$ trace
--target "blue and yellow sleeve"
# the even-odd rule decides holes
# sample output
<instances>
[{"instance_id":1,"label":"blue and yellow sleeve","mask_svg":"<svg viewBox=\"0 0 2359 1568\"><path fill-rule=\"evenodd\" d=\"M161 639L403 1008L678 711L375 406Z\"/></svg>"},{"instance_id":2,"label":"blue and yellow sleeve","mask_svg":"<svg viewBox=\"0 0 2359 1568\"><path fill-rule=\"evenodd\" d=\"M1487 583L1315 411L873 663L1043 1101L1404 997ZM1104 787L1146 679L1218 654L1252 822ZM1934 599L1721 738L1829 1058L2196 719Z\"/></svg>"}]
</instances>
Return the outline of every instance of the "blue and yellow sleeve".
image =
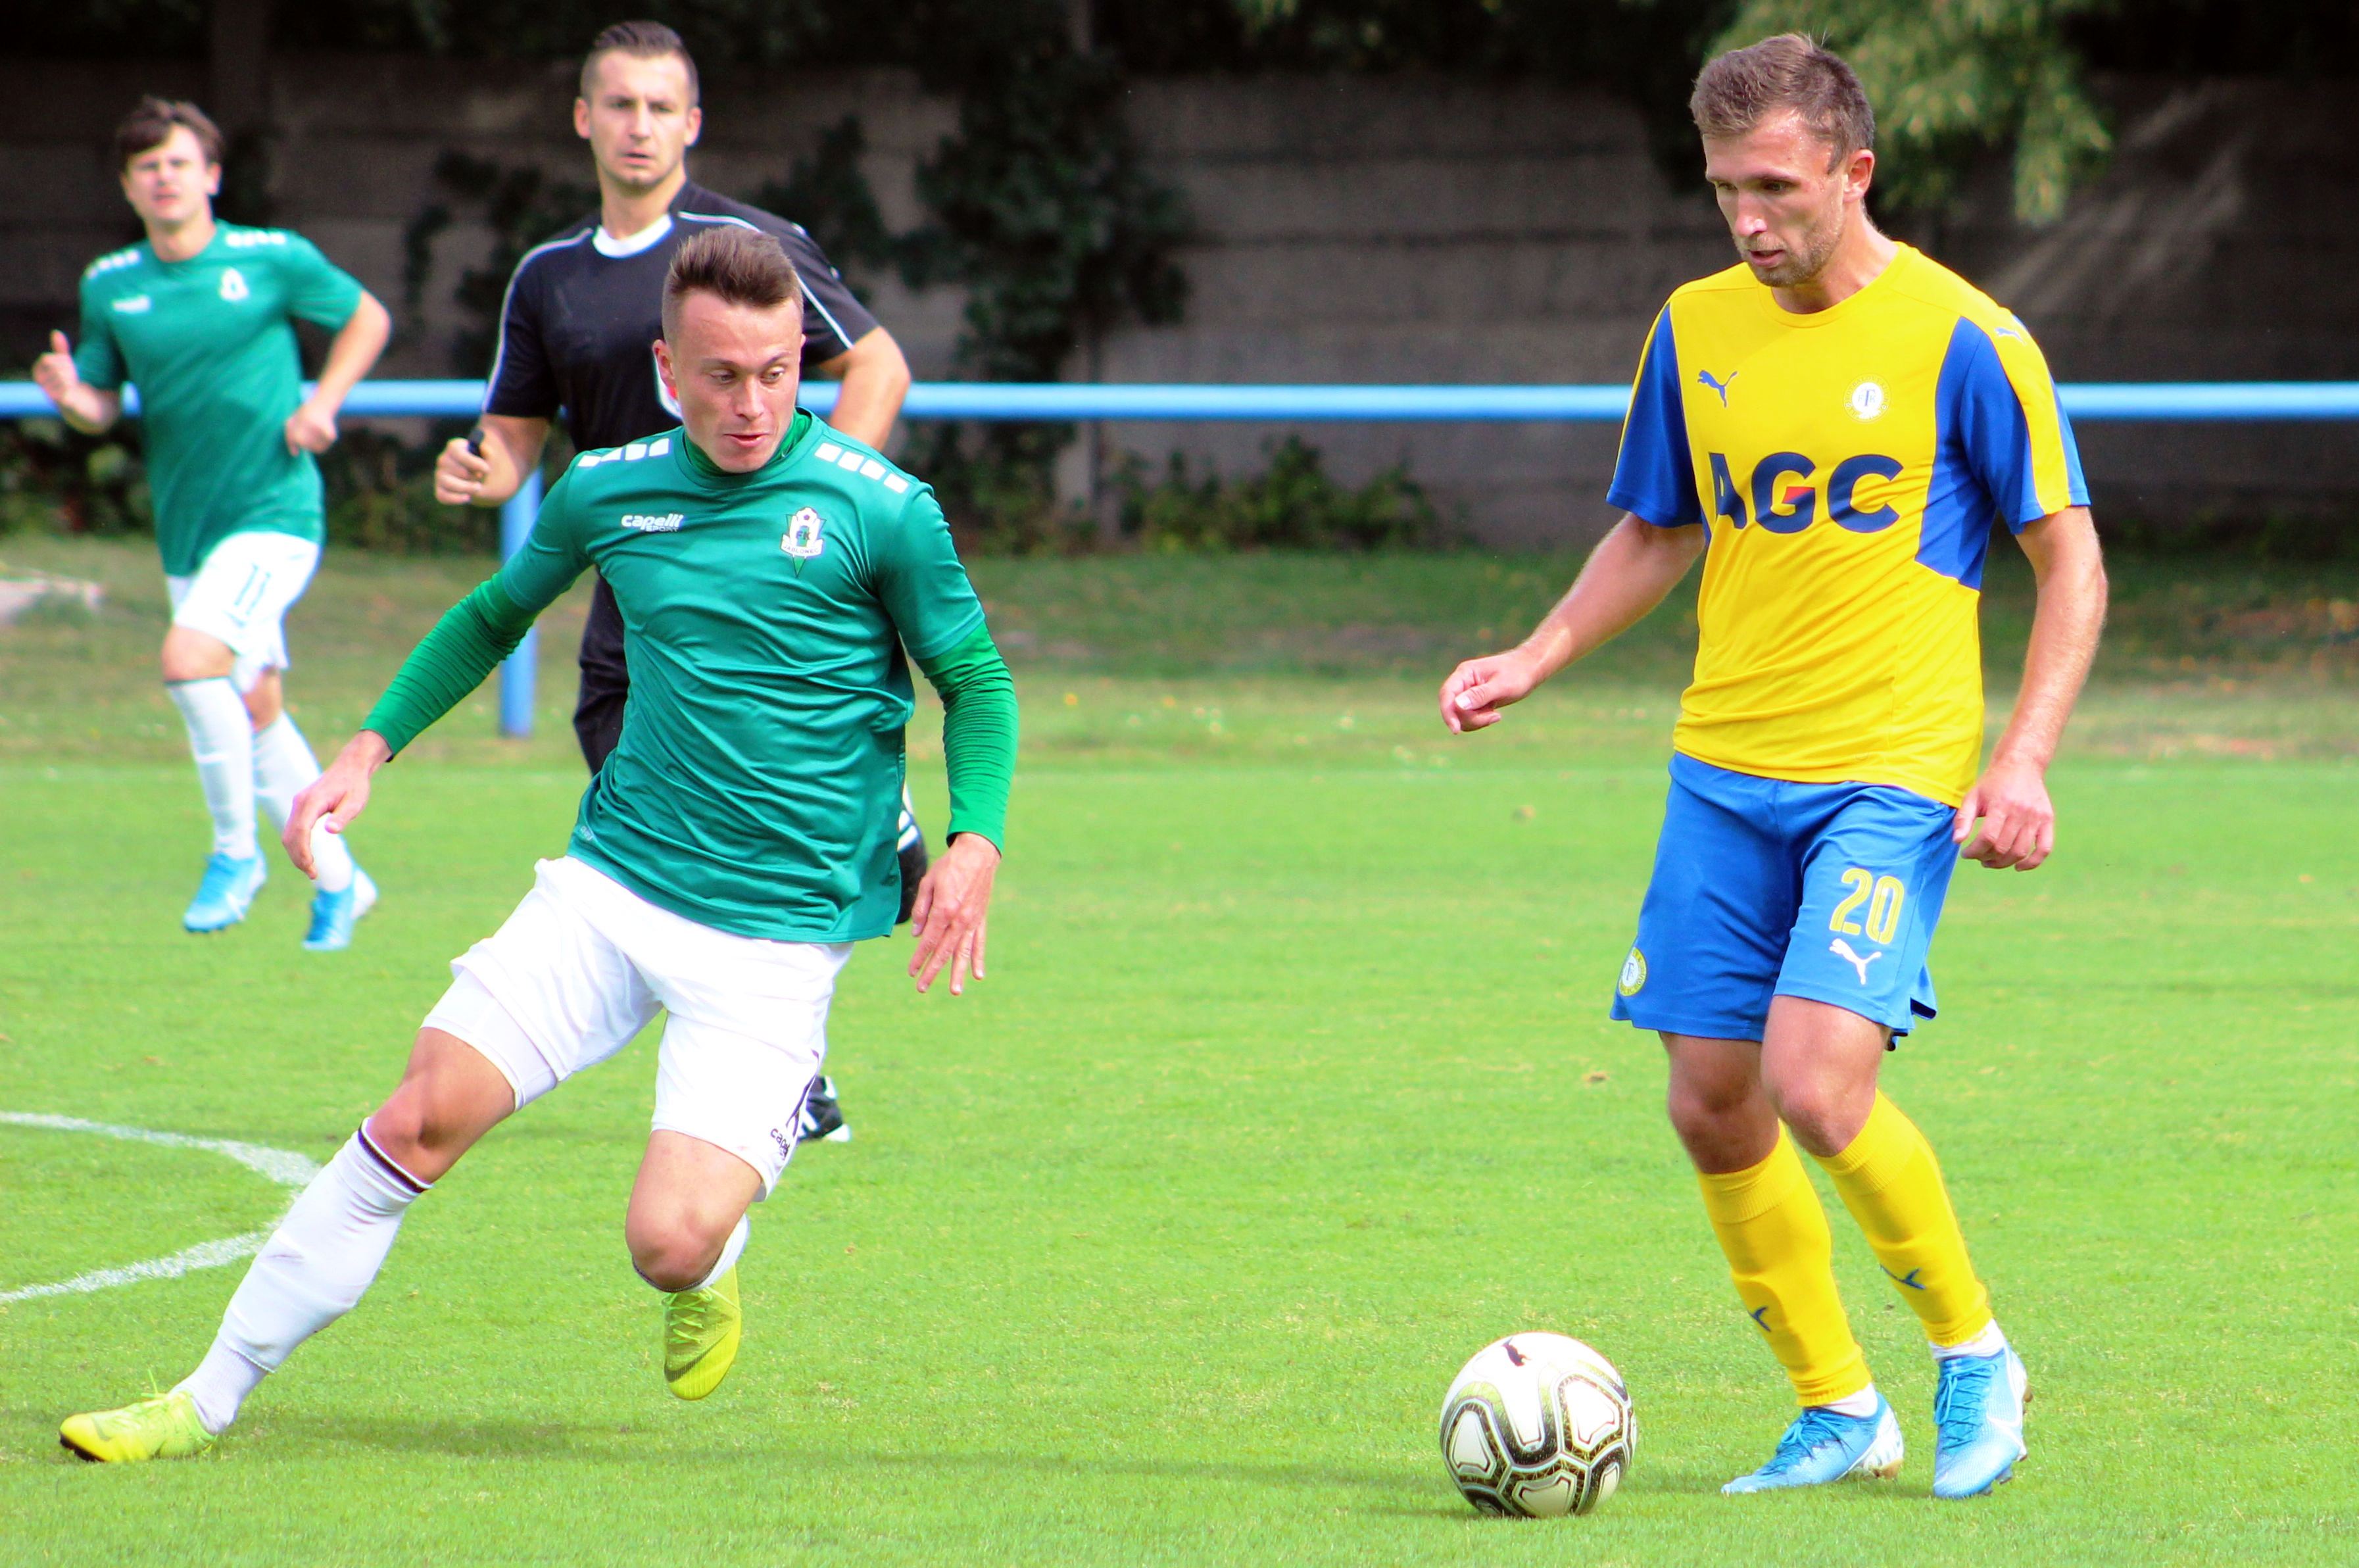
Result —
<instances>
[{"instance_id":1,"label":"blue and yellow sleeve","mask_svg":"<svg viewBox=\"0 0 2359 1568\"><path fill-rule=\"evenodd\" d=\"M1941 448L1958 452L2012 531L2072 506L2087 506L2089 497L2075 440L2044 357L2021 323L2010 316L1986 322L1962 316L1957 323L1941 369L1937 397Z\"/></svg>"},{"instance_id":2,"label":"blue and yellow sleeve","mask_svg":"<svg viewBox=\"0 0 2359 1568\"><path fill-rule=\"evenodd\" d=\"M1653 525L1665 528L1701 525L1704 520L1689 444L1680 385L1678 349L1669 306L1658 315L1645 349L1625 421L1614 477L1607 495L1608 503Z\"/></svg>"}]
</instances>

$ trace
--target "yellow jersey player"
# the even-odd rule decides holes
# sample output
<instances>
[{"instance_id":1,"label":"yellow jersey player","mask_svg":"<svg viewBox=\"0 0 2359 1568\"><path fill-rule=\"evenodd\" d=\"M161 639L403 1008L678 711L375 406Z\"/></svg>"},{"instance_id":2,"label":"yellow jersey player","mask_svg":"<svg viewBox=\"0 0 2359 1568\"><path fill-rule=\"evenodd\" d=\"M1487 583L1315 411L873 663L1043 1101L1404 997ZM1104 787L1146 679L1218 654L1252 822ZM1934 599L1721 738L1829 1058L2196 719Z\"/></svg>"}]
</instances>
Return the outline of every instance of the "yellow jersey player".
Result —
<instances>
[{"instance_id":1,"label":"yellow jersey player","mask_svg":"<svg viewBox=\"0 0 2359 1568\"><path fill-rule=\"evenodd\" d=\"M1459 665L1440 692L1446 724L1470 732L1648 612L1702 554L1696 676L1681 700L1664 829L1613 1015L1659 1033L1669 1055L1669 1108L1746 1312L1788 1374L1802 1408L1767 1464L1723 1489L1748 1492L1898 1473L1904 1440L1846 1322L1831 1266L1831 1230L1796 1146L1820 1162L1927 1335L1937 1362L1935 1495L1985 1494L2024 1456L2025 1368L1995 1323L1925 1137L1876 1086L1883 1054L1935 1005L1926 957L1958 851L1989 867L2032 870L2050 854L2055 817L2043 778L2094 653L2105 606L2105 581L2073 440L2043 359L2021 322L1951 271L1875 230L1864 208L1875 165L1872 109L1849 67L1803 37L1787 34L1712 60L1690 100L1712 185L1743 260L1673 293L1647 342L1609 499L1626 512L1539 628L1514 650ZM1994 522L2012 529L2036 572L2039 594L2021 694L1983 770L1978 592Z\"/></svg>"}]
</instances>

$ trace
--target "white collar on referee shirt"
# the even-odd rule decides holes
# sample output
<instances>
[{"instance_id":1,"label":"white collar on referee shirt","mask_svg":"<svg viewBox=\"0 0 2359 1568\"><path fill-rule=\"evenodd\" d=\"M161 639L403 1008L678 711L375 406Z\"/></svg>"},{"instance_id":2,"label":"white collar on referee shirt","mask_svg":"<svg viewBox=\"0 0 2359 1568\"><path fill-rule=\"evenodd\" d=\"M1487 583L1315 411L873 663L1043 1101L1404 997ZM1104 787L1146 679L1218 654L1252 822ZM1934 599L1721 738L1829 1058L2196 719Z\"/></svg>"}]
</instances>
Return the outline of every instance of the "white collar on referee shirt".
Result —
<instances>
[{"instance_id":1,"label":"white collar on referee shirt","mask_svg":"<svg viewBox=\"0 0 2359 1568\"><path fill-rule=\"evenodd\" d=\"M618 238L610 234L603 223L593 232L592 246L602 255L613 258L624 258L641 253L658 243L669 233L673 225L672 216L667 212L647 226L630 235Z\"/></svg>"}]
</instances>

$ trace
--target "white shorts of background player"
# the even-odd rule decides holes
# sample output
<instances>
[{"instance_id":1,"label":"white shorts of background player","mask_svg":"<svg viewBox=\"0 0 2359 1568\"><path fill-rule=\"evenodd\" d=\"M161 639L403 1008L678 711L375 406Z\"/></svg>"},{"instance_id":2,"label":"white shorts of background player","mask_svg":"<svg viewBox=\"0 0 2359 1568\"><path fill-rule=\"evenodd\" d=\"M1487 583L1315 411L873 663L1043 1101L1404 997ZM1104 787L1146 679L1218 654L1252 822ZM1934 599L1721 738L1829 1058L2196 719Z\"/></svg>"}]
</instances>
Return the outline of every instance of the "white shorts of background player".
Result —
<instances>
[{"instance_id":1,"label":"white shorts of background player","mask_svg":"<svg viewBox=\"0 0 2359 1568\"><path fill-rule=\"evenodd\" d=\"M193 576L166 576L175 625L200 632L231 648L235 657L232 680L240 694L249 692L266 671L287 670L289 662L284 630L285 617L308 587L320 561L321 544L281 532L250 531L233 534L214 546Z\"/></svg>"},{"instance_id":2,"label":"white shorts of background player","mask_svg":"<svg viewBox=\"0 0 2359 1568\"><path fill-rule=\"evenodd\" d=\"M803 1102L824 1061L826 1018L837 975L851 946L766 940L718 931L657 906L586 863L570 856L538 863L536 886L497 931L452 962L454 983L423 1022L465 1041L487 1058L509 1081L518 1110L569 1078L617 1054L661 1009L669 1013L659 1051L653 1129L684 1135L734 1155L757 1171L766 1198L793 1153Z\"/></svg>"}]
</instances>

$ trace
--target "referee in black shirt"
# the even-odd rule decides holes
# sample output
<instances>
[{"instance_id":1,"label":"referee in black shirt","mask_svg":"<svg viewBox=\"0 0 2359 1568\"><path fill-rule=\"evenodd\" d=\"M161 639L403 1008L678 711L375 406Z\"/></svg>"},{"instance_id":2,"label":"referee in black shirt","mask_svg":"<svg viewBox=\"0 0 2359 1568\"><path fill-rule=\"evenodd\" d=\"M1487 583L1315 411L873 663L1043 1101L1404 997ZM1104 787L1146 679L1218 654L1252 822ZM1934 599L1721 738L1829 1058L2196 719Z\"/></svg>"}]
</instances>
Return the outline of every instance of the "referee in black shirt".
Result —
<instances>
[{"instance_id":1,"label":"referee in black shirt","mask_svg":"<svg viewBox=\"0 0 2359 1568\"><path fill-rule=\"evenodd\" d=\"M803 372L842 382L831 425L861 442L880 448L888 437L911 378L898 345L848 289L814 240L799 225L690 183L683 159L701 131L697 71L681 38L661 23L621 22L599 33L582 64L574 129L591 147L601 194L601 211L522 256L503 299L498 345L480 427L480 453L466 441L452 441L437 460L435 495L444 505L499 506L538 464L553 419L561 411L577 451L614 448L675 427L680 412L662 387L652 349L661 332L662 287L675 249L696 233L730 223L772 234L794 263L805 290ZM582 641L575 733L593 775L617 743L629 688L622 619L612 591L599 579ZM922 836L905 803L900 837L904 920L928 859ZM805 1136L849 1137L828 1081L820 1080L805 1115Z\"/></svg>"}]
</instances>

